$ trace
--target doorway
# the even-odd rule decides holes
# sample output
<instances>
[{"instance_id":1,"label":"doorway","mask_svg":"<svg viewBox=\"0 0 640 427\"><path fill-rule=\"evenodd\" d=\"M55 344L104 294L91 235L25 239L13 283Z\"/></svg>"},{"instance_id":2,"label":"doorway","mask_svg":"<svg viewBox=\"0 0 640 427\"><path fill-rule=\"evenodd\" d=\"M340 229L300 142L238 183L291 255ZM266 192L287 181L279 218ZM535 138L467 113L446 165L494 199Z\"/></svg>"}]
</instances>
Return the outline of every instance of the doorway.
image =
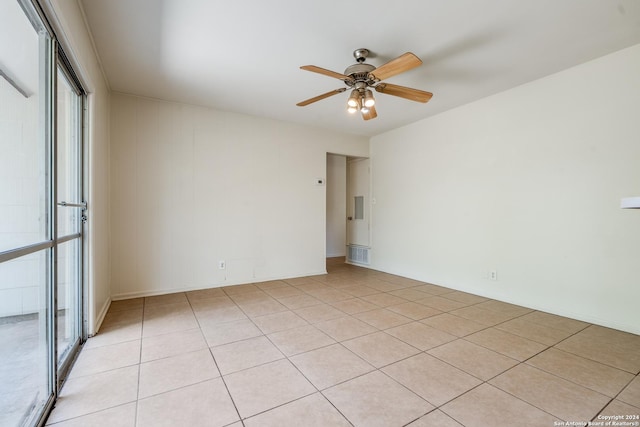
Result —
<instances>
[{"instance_id":1,"label":"doorway","mask_svg":"<svg viewBox=\"0 0 640 427\"><path fill-rule=\"evenodd\" d=\"M346 224L347 210L346 205L347 157L343 155L327 153L326 190L326 258L344 258L346 255Z\"/></svg>"},{"instance_id":2,"label":"doorway","mask_svg":"<svg viewBox=\"0 0 640 427\"><path fill-rule=\"evenodd\" d=\"M337 154L327 153L326 205L326 256L334 265L338 260L361 264L368 264L368 255L370 243L370 223L371 219L370 206L369 158L355 158Z\"/></svg>"}]
</instances>

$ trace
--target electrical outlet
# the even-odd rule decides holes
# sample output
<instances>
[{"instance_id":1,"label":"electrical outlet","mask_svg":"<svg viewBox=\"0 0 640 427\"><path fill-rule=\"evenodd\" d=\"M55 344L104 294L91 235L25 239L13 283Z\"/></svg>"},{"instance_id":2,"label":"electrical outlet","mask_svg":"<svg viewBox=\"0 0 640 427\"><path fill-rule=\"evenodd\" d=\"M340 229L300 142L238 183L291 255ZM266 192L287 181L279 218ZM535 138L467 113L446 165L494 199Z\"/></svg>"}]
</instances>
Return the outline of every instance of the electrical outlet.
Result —
<instances>
[{"instance_id":1,"label":"electrical outlet","mask_svg":"<svg viewBox=\"0 0 640 427\"><path fill-rule=\"evenodd\" d=\"M489 272L489 276L490 280L497 281L497 271L495 270L493 270Z\"/></svg>"},{"instance_id":2,"label":"electrical outlet","mask_svg":"<svg viewBox=\"0 0 640 427\"><path fill-rule=\"evenodd\" d=\"M219 269L221 270L225 270L226 268L226 262L224 260L220 260L219 263Z\"/></svg>"}]
</instances>

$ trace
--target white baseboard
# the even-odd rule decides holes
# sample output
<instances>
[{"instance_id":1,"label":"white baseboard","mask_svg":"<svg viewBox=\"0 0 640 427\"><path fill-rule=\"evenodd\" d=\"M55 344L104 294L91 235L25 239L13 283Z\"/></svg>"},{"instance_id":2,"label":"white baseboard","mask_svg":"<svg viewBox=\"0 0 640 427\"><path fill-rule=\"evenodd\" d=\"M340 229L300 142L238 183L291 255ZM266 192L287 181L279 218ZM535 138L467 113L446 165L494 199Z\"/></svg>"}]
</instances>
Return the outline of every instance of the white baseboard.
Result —
<instances>
[{"instance_id":1,"label":"white baseboard","mask_svg":"<svg viewBox=\"0 0 640 427\"><path fill-rule=\"evenodd\" d=\"M345 257L347 252L343 251L342 252L329 254L328 252L326 256L327 258L340 257Z\"/></svg>"},{"instance_id":2,"label":"white baseboard","mask_svg":"<svg viewBox=\"0 0 640 427\"><path fill-rule=\"evenodd\" d=\"M94 336L98 332L103 321L109 308L111 303L111 299L107 299L101 308L97 316L94 320L93 326L93 330L88 331L89 337Z\"/></svg>"},{"instance_id":3,"label":"white baseboard","mask_svg":"<svg viewBox=\"0 0 640 427\"><path fill-rule=\"evenodd\" d=\"M187 287L156 290L149 290L112 294L111 300L114 301L145 297L155 296L183 292L195 291L199 290L216 288L246 284L280 280L284 280L301 277L323 275L327 274L326 269L318 272L307 272L296 275L283 277L264 278L257 281L250 281L234 283L212 284L210 286L200 287Z\"/></svg>"}]
</instances>

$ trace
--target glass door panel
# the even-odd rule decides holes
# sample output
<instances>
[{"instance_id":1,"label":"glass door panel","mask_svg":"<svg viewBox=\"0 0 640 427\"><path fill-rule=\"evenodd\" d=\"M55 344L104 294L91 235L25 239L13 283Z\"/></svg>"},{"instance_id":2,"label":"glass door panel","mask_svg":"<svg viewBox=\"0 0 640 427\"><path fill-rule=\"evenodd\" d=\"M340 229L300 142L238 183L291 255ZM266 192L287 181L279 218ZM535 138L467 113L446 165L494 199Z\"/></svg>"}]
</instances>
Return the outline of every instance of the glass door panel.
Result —
<instances>
[{"instance_id":1,"label":"glass door panel","mask_svg":"<svg viewBox=\"0 0 640 427\"><path fill-rule=\"evenodd\" d=\"M40 131L46 119L39 111L46 100L46 85L39 77L39 70L44 67L40 60L41 46L40 39L47 37L35 31L32 25L16 1L0 1L0 252L41 242L50 238L47 220L47 194L45 190L47 178L46 147Z\"/></svg>"},{"instance_id":2,"label":"glass door panel","mask_svg":"<svg viewBox=\"0 0 640 427\"><path fill-rule=\"evenodd\" d=\"M58 67L56 104L57 108L57 126L56 130L57 140L57 199L59 203L57 213L57 234L58 238L76 234L81 232L81 220L82 210L75 206L68 206L81 203L80 168L80 97L75 91L62 69ZM61 203L67 204L65 207Z\"/></svg>"},{"instance_id":3,"label":"glass door panel","mask_svg":"<svg viewBox=\"0 0 640 427\"><path fill-rule=\"evenodd\" d=\"M56 299L57 351L57 365L59 370L64 370L66 363L81 340L81 287L82 221L83 211L81 179L81 98L62 67L58 66L56 104L57 111L56 122L56 172L57 224L56 232L58 244L56 249L57 271Z\"/></svg>"},{"instance_id":4,"label":"glass door panel","mask_svg":"<svg viewBox=\"0 0 640 427\"><path fill-rule=\"evenodd\" d=\"M0 318L0 382L0 426L16 426L29 425L29 421L44 407L52 392L49 371L49 346L47 296L46 291L48 284L50 250L44 250L0 264L0 283L2 287L2 294L7 297L0 300L0 304L3 314Z\"/></svg>"},{"instance_id":5,"label":"glass door panel","mask_svg":"<svg viewBox=\"0 0 640 427\"><path fill-rule=\"evenodd\" d=\"M57 246L57 303L56 312L58 365L59 369L71 354L81 335L80 310L80 265L80 239L72 239Z\"/></svg>"}]
</instances>

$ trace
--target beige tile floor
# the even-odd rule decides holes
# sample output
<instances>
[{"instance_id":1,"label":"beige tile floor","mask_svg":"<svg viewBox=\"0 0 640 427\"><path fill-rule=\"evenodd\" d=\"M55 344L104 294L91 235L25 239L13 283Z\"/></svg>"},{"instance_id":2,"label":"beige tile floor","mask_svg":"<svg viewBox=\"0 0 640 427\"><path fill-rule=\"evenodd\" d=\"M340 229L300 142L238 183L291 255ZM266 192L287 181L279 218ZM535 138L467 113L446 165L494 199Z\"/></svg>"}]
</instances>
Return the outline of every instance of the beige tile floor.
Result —
<instances>
[{"instance_id":1,"label":"beige tile floor","mask_svg":"<svg viewBox=\"0 0 640 427\"><path fill-rule=\"evenodd\" d=\"M598 415L640 416L640 336L536 311L421 282L343 264L340 260L328 260L328 275L299 278L113 302L99 334L87 341L47 422L58 427L85 426L252 426L446 426L558 426L565 422L598 421Z\"/></svg>"}]
</instances>

